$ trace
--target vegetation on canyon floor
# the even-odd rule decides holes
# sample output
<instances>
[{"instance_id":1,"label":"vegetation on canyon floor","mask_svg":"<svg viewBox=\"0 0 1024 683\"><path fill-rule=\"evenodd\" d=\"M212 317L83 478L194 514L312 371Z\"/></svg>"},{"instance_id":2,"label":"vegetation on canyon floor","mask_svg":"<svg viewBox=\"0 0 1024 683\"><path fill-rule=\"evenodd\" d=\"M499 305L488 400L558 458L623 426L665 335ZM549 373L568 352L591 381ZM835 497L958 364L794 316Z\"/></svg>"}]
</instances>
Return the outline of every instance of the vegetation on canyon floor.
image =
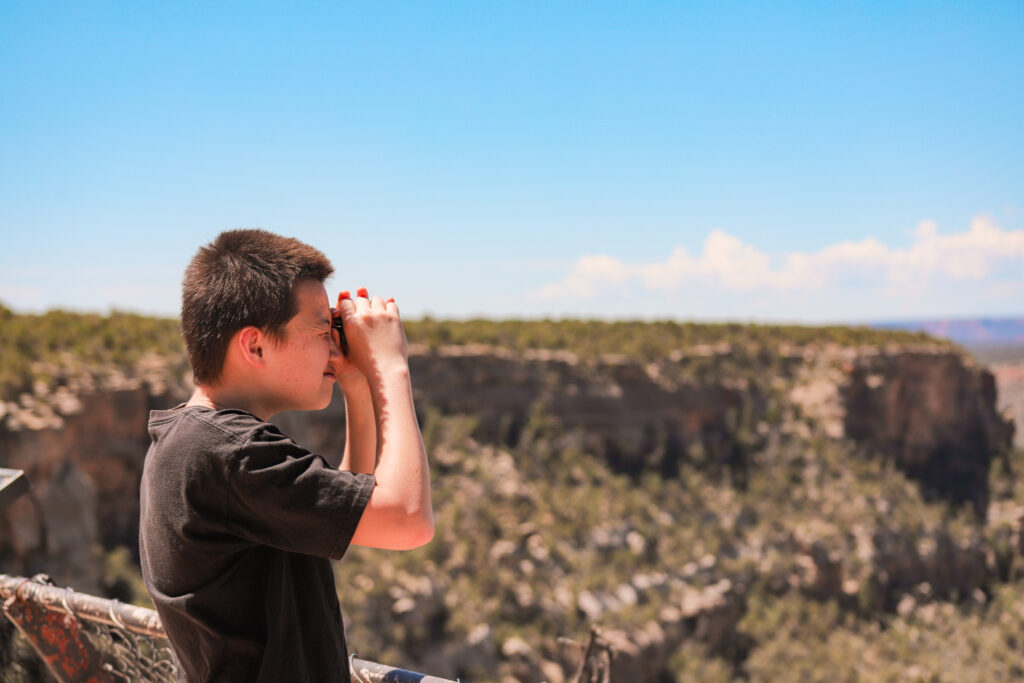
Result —
<instances>
[{"instance_id":1,"label":"vegetation on canyon floor","mask_svg":"<svg viewBox=\"0 0 1024 683\"><path fill-rule=\"evenodd\" d=\"M382 555L354 548L336 568L353 644L383 659L412 662L470 680L492 679L495 660L502 674L522 680L543 680L568 657L558 636L584 637L591 624L601 625L646 680L967 680L1012 680L1021 670L1020 627L1024 621L1024 569L1012 516L983 522L968 508L925 501L917 485L887 462L825 438L781 435L761 451L744 487L686 464L672 480L650 473L638 479L616 473L578 448L573 439L539 411L517 447L508 449L474 443L464 418L434 418L430 434L437 487L438 535L431 547L400 555ZM994 471L994 507L1024 502L1024 454L1016 453Z\"/></svg>"}]
</instances>

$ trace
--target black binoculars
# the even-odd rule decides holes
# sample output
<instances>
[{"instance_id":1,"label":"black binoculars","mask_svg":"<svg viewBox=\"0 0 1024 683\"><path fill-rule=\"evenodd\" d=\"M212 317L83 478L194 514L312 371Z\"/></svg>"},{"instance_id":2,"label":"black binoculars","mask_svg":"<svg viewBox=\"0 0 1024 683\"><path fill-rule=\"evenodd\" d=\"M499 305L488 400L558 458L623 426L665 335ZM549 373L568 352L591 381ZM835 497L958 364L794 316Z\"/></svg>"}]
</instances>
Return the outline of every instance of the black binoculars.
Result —
<instances>
[{"instance_id":1,"label":"black binoculars","mask_svg":"<svg viewBox=\"0 0 1024 683\"><path fill-rule=\"evenodd\" d=\"M340 316L332 318L331 328L337 332L337 339L338 344L341 349L343 354L347 356L349 352L349 348L342 324L342 318Z\"/></svg>"}]
</instances>

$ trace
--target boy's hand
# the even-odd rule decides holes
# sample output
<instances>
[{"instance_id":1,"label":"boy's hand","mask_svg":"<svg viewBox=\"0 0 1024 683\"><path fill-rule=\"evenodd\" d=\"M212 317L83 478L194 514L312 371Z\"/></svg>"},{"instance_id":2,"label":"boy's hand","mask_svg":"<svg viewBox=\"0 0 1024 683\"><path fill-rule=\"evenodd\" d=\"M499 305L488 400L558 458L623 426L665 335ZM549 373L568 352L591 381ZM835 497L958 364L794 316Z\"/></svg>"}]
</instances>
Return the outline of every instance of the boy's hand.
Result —
<instances>
[{"instance_id":1,"label":"boy's hand","mask_svg":"<svg viewBox=\"0 0 1024 683\"><path fill-rule=\"evenodd\" d=\"M346 360L360 370L368 379L385 368L408 366L408 349L397 306L392 298L384 300L380 297L369 298L366 288L359 288L353 300L347 290L340 293L338 299L338 310L342 318L349 351Z\"/></svg>"},{"instance_id":2,"label":"boy's hand","mask_svg":"<svg viewBox=\"0 0 1024 683\"><path fill-rule=\"evenodd\" d=\"M368 392L366 378L362 371L343 353L331 353L330 364L338 384L347 397L363 392ZM332 308L332 317L340 317L340 312ZM337 337L333 335L332 344L337 345Z\"/></svg>"}]
</instances>

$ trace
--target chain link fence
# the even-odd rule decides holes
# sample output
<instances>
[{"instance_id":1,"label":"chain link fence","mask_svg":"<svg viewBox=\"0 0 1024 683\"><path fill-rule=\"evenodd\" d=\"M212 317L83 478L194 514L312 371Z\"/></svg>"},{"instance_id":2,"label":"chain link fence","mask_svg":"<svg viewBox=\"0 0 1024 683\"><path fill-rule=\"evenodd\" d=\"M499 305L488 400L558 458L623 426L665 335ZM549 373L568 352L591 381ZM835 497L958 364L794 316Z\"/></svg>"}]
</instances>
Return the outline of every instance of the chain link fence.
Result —
<instances>
[{"instance_id":1,"label":"chain link fence","mask_svg":"<svg viewBox=\"0 0 1024 683\"><path fill-rule=\"evenodd\" d=\"M41 681L100 683L141 682L170 683L178 680L179 670L156 611L94 596L55 586L45 574L29 578L0 574L0 599L5 619L0 619L0 679L6 683L25 683ZM350 669L354 681L438 683L456 683L452 681L351 657Z\"/></svg>"}]
</instances>

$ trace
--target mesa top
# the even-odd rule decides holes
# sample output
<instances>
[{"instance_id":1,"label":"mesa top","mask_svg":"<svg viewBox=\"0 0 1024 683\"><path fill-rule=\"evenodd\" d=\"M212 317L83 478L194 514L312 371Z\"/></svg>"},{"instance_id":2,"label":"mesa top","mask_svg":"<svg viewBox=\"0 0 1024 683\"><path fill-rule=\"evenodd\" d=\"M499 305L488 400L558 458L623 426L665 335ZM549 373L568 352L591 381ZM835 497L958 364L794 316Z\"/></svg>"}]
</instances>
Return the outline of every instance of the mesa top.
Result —
<instances>
[{"instance_id":1,"label":"mesa top","mask_svg":"<svg viewBox=\"0 0 1024 683\"><path fill-rule=\"evenodd\" d=\"M340 559L348 547L375 485L373 475L336 470L322 457L300 447L275 426L243 411L182 405L170 410L151 412L149 427L152 443L146 455L141 484L140 551L143 577L187 681L350 681L342 618L329 558Z\"/></svg>"}]
</instances>

